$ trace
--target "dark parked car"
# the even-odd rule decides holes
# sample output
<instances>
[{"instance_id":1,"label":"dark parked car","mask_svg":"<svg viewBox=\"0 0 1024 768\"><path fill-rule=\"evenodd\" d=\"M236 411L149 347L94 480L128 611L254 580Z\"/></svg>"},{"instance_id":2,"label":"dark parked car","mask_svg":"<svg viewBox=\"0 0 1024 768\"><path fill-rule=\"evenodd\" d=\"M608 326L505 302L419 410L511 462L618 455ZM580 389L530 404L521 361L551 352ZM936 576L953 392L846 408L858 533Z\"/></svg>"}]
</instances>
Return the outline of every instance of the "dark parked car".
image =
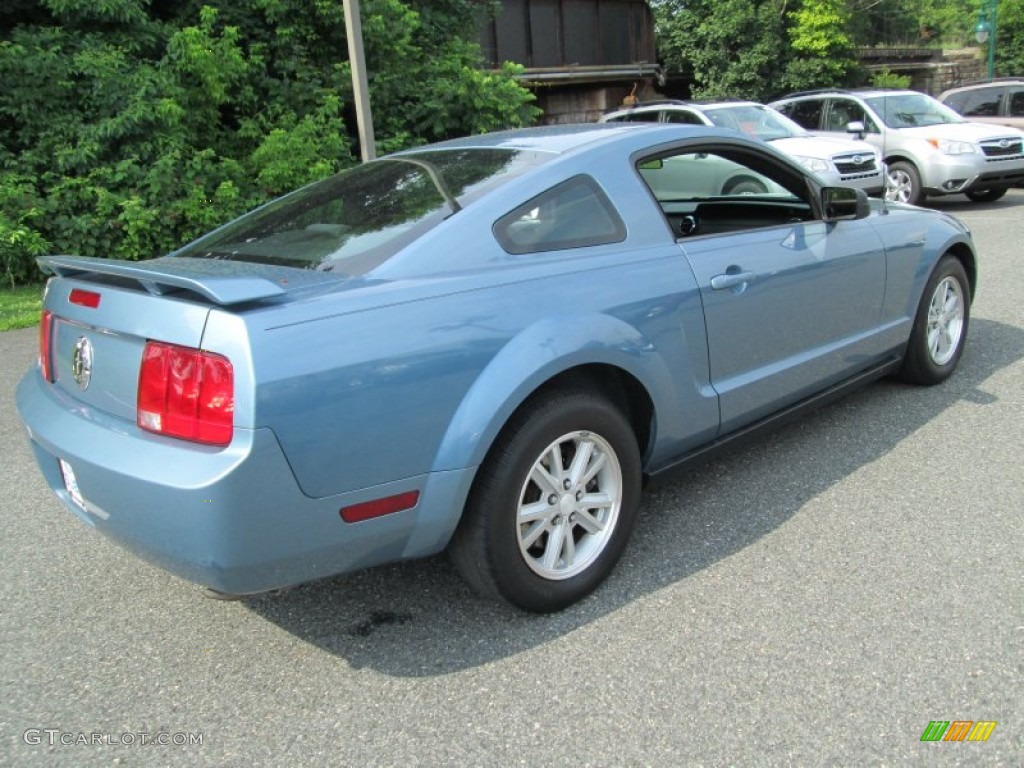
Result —
<instances>
[{"instance_id":1,"label":"dark parked car","mask_svg":"<svg viewBox=\"0 0 1024 768\"><path fill-rule=\"evenodd\" d=\"M1008 126L1024 130L1024 78L1000 78L995 80L966 84L943 92L938 99L957 112L973 121Z\"/></svg>"},{"instance_id":2,"label":"dark parked car","mask_svg":"<svg viewBox=\"0 0 1024 768\"><path fill-rule=\"evenodd\" d=\"M714 127L622 123L498 133L427 146L368 163L280 198L165 257L140 263L62 255L39 260L54 276L46 288L38 364L21 379L16 399L41 471L59 499L78 517L154 563L220 592L245 594L449 549L460 571L480 591L534 611L560 610L598 587L622 554L636 516L643 481L815 403L887 373L927 385L951 375L964 348L978 265L968 228L947 214L868 199L860 189L823 187L798 164L759 140ZM722 194L719 179L740 174L752 181L742 192ZM699 165L708 187L695 186L690 171Z\"/></svg>"}]
</instances>

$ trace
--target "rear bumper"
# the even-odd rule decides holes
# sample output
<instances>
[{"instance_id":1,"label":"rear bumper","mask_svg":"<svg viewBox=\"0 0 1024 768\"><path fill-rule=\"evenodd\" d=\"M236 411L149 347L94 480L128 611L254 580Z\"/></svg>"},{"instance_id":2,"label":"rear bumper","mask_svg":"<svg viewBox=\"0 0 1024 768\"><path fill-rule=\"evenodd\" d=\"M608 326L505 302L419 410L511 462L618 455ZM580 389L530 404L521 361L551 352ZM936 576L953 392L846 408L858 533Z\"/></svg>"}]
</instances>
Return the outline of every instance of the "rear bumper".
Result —
<instances>
[{"instance_id":1,"label":"rear bumper","mask_svg":"<svg viewBox=\"0 0 1024 768\"><path fill-rule=\"evenodd\" d=\"M271 429L236 429L232 443L220 450L144 433L130 423L80 407L51 385L47 385L34 368L20 381L15 398L40 469L55 495L77 516L140 557L186 579L223 592L239 594L259 592L405 558L425 556L443 550L454 528L473 474L472 469L432 473L324 498L310 498L302 493ZM414 490L420 493L419 503L412 509L353 524L343 522L338 511L345 506ZM60 458L72 466L86 509L72 501L59 465Z\"/></svg>"}]
</instances>

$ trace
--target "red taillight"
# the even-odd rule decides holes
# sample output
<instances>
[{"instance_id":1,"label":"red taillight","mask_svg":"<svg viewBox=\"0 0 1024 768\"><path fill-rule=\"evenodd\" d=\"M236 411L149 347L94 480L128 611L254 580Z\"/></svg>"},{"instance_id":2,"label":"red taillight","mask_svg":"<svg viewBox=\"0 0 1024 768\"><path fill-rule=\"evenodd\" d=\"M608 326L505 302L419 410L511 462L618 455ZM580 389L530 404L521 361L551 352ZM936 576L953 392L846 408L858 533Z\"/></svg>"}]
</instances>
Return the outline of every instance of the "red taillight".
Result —
<instances>
[{"instance_id":1,"label":"red taillight","mask_svg":"<svg viewBox=\"0 0 1024 768\"><path fill-rule=\"evenodd\" d=\"M49 382L53 382L51 366L51 340L53 320L51 311L43 310L40 323L39 352L39 362L43 378Z\"/></svg>"},{"instance_id":2,"label":"red taillight","mask_svg":"<svg viewBox=\"0 0 1024 768\"><path fill-rule=\"evenodd\" d=\"M225 445L231 441L233 430L233 369L229 360L223 356L196 349L149 341L144 350L140 370L138 392L137 423L143 429L164 435L208 444Z\"/></svg>"},{"instance_id":3,"label":"red taillight","mask_svg":"<svg viewBox=\"0 0 1024 768\"><path fill-rule=\"evenodd\" d=\"M71 290L69 297L69 303L89 308L98 308L101 300L101 295L95 292L76 288Z\"/></svg>"},{"instance_id":4,"label":"red taillight","mask_svg":"<svg viewBox=\"0 0 1024 768\"><path fill-rule=\"evenodd\" d=\"M340 515L345 522L353 523L413 508L418 503L419 491L411 491L405 493L361 503L340 509Z\"/></svg>"}]
</instances>

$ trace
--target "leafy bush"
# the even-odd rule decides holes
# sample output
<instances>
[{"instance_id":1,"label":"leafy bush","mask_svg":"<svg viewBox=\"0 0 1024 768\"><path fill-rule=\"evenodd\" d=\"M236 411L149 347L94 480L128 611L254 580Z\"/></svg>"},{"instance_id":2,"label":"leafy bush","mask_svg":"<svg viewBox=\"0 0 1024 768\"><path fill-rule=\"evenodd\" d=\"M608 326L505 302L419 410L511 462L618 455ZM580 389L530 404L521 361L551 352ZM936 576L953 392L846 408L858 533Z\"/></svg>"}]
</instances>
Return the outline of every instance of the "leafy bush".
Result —
<instances>
[{"instance_id":1,"label":"leafy bush","mask_svg":"<svg viewBox=\"0 0 1024 768\"><path fill-rule=\"evenodd\" d=\"M38 276L32 259L47 252L50 244L34 223L41 216L33 186L28 180L9 173L0 173L0 267L3 273L3 280L13 287L18 284L31 281Z\"/></svg>"},{"instance_id":2,"label":"leafy bush","mask_svg":"<svg viewBox=\"0 0 1024 768\"><path fill-rule=\"evenodd\" d=\"M895 89L905 89L910 87L912 80L911 76L894 73L887 69L882 69L872 73L870 79L871 85L878 88Z\"/></svg>"}]
</instances>

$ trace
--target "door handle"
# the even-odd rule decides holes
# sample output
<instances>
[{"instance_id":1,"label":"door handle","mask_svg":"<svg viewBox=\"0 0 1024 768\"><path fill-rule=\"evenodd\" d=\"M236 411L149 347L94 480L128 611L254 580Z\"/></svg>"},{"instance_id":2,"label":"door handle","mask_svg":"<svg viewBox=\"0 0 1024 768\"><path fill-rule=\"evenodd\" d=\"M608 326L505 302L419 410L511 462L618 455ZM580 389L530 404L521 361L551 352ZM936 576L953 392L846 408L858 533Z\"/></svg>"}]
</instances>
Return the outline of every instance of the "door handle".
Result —
<instances>
[{"instance_id":1,"label":"door handle","mask_svg":"<svg viewBox=\"0 0 1024 768\"><path fill-rule=\"evenodd\" d=\"M711 286L713 290L723 290L735 287L751 281L755 278L755 272L745 271L744 272L728 273L717 275L711 278Z\"/></svg>"}]
</instances>

